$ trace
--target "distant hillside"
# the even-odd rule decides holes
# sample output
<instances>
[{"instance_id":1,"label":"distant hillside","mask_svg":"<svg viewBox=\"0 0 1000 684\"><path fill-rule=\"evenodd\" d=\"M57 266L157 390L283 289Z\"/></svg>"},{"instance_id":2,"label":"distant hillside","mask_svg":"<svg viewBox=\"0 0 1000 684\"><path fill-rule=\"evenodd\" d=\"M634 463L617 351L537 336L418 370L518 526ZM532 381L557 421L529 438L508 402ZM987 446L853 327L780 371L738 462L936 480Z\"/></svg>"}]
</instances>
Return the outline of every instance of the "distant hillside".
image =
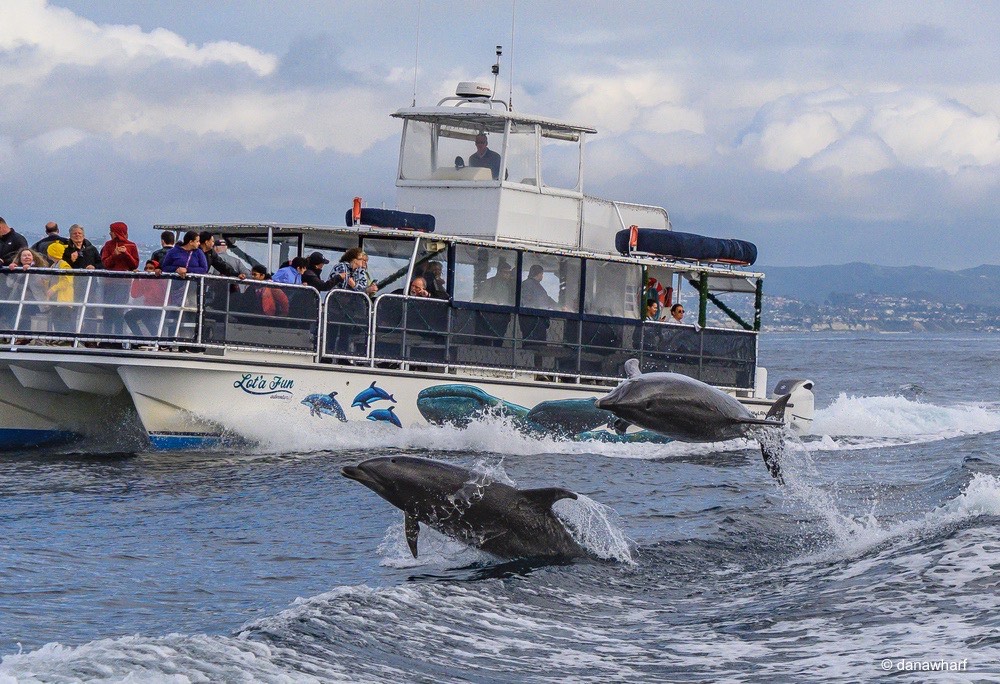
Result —
<instances>
[{"instance_id":1,"label":"distant hillside","mask_svg":"<svg viewBox=\"0 0 1000 684\"><path fill-rule=\"evenodd\" d=\"M859 263L851 263L837 266L797 267L760 267L765 274L764 295L790 297L801 301L821 303L827 300L831 293L856 294L879 294L910 297L948 304L970 304L984 306L1000 306L1000 265L982 265L974 268L956 271L924 267L890 267Z\"/></svg>"}]
</instances>

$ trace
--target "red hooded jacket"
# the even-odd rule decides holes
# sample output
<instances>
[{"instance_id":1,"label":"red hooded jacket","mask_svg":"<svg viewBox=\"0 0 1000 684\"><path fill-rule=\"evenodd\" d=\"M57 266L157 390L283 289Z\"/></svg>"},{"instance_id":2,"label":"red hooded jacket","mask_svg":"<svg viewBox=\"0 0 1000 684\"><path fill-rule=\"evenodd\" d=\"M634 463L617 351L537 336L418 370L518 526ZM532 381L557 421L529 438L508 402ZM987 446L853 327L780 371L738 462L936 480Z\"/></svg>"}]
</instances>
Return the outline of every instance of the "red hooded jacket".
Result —
<instances>
[{"instance_id":1,"label":"red hooded jacket","mask_svg":"<svg viewBox=\"0 0 1000 684\"><path fill-rule=\"evenodd\" d=\"M139 264L138 250L136 244L128 239L128 229L126 224L122 222L115 222L110 225L111 239L105 243L101 251L101 260L105 269L117 271L132 271L137 269ZM115 253L118 247L126 248L120 253Z\"/></svg>"}]
</instances>

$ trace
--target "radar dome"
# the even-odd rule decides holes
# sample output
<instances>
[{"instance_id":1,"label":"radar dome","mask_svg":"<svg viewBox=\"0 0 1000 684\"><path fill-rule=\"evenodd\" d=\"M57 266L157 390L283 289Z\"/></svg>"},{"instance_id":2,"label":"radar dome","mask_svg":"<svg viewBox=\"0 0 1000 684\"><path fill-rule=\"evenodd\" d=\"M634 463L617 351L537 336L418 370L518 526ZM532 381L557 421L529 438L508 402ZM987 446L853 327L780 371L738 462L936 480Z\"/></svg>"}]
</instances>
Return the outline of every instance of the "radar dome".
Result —
<instances>
[{"instance_id":1,"label":"radar dome","mask_svg":"<svg viewBox=\"0 0 1000 684\"><path fill-rule=\"evenodd\" d=\"M489 98L493 96L492 88L488 83L467 81L459 83L456 89L456 94L458 97L473 98Z\"/></svg>"}]
</instances>

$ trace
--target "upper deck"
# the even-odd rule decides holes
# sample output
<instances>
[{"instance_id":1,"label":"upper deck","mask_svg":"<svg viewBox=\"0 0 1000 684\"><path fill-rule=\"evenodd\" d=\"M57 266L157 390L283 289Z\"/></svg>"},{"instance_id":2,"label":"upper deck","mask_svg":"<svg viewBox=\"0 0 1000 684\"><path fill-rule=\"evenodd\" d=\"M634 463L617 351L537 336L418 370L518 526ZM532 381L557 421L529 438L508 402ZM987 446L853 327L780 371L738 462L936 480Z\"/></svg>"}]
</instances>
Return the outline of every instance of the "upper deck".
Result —
<instances>
[{"instance_id":1,"label":"upper deck","mask_svg":"<svg viewBox=\"0 0 1000 684\"><path fill-rule=\"evenodd\" d=\"M665 208L603 199L584 194L585 140L597 130L586 126L508 111L503 102L483 97L455 97L442 100L437 106L402 108L392 115L404 121L397 178L397 206L402 210L433 214L442 233L535 245L559 246L607 254L614 253L614 233L631 225L667 229L671 226ZM488 162L474 143L485 135L490 153L498 155Z\"/></svg>"}]
</instances>

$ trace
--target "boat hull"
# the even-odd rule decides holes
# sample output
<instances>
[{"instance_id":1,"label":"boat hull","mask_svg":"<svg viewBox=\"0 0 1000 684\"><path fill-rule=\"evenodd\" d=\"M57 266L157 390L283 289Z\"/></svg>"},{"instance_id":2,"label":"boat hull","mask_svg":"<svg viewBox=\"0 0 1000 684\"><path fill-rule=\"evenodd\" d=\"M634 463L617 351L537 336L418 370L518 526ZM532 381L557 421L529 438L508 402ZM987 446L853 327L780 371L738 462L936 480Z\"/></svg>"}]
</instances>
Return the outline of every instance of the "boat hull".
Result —
<instances>
[{"instance_id":1,"label":"boat hull","mask_svg":"<svg viewBox=\"0 0 1000 684\"><path fill-rule=\"evenodd\" d=\"M428 425L465 426L484 419L501 420L526 433L578 440L661 442L670 440L651 432L633 430L621 436L609 427L615 416L592 405L609 388L529 379L478 377L346 364L321 364L282 354L204 355L158 353L21 353L0 355L0 383L6 408L0 429L0 448L23 448L106 432L108 426L124 423L123 413L135 411L151 450L201 449L231 439L280 444L284 434L317 436L321 443L325 437L348 438L352 435L377 434ZM747 407L756 413L765 413L770 403L759 399Z\"/></svg>"}]
</instances>

